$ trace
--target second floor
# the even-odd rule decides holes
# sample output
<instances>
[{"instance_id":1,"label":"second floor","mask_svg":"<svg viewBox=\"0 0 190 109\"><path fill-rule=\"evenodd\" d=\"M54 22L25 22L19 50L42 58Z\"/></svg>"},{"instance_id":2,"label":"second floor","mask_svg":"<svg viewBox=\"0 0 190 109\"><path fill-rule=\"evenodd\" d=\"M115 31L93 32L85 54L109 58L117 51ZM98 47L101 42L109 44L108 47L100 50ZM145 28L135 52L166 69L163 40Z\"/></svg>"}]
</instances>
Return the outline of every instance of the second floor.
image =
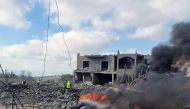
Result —
<instances>
[{"instance_id":1,"label":"second floor","mask_svg":"<svg viewBox=\"0 0 190 109\"><path fill-rule=\"evenodd\" d=\"M144 55L134 54L123 54L107 55L88 55L80 56L80 54L78 54L77 57L77 70L81 70L96 71L115 71L125 69L132 69L137 65L143 61L146 60Z\"/></svg>"}]
</instances>

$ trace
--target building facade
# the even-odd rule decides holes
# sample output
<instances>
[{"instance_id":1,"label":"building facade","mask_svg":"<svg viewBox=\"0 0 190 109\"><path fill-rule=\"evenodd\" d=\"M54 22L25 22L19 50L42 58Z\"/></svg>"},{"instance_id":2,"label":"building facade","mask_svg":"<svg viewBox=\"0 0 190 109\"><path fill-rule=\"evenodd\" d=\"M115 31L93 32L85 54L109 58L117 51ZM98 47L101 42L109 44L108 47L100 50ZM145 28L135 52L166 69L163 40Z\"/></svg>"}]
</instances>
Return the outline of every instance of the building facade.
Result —
<instances>
[{"instance_id":1,"label":"building facade","mask_svg":"<svg viewBox=\"0 0 190 109\"><path fill-rule=\"evenodd\" d=\"M105 85L103 84L112 83L126 81L130 81L136 77L136 72L135 70L137 65L145 60L147 60L146 56L138 54L121 54L120 55L119 50L117 54L105 55L86 55L82 56L79 54L77 54L77 68L74 72L74 81L75 83L84 82L88 82L95 85L98 84Z\"/></svg>"}]
</instances>

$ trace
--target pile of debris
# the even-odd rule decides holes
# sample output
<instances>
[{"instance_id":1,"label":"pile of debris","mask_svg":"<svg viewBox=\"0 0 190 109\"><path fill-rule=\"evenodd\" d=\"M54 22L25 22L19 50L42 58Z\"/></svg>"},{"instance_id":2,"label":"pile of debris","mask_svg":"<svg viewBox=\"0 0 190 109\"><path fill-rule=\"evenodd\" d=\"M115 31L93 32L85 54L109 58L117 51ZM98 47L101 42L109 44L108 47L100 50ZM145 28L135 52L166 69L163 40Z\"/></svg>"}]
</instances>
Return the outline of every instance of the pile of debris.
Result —
<instances>
[{"instance_id":1,"label":"pile of debris","mask_svg":"<svg viewBox=\"0 0 190 109\"><path fill-rule=\"evenodd\" d=\"M167 74L158 74L151 72L146 77L145 81L143 76L143 78L139 78L135 80L135 84L128 85L127 84L125 88L121 88L113 86L108 86L94 85L88 86L83 89L73 89L66 92L64 87L60 87L57 83L48 83L40 85L40 93L38 90L37 84L32 84L28 85L25 88L21 87L15 91L15 102L11 102L13 97L12 94L5 91L1 89L0 94L0 101L3 106L8 109L13 106L25 109L80 109L84 108L89 109L93 108L94 109L162 109L172 107L172 109L178 109L180 105L181 108L184 109L188 106L190 91L188 87L190 87L190 80L181 73ZM162 97L168 98L163 101ZM159 106L161 108L155 108ZM172 101L171 103L167 101Z\"/></svg>"},{"instance_id":2,"label":"pile of debris","mask_svg":"<svg viewBox=\"0 0 190 109\"><path fill-rule=\"evenodd\" d=\"M80 90L70 90L66 95L65 92L65 88L53 83L50 83L46 84L41 84L39 90L37 84L31 84L26 85L26 88L21 89L19 88L15 89L13 93L12 94L5 90L1 89L0 92L0 103L5 107L22 107L28 109L32 108L33 109L68 109L72 107L72 106L76 106L78 102L80 94Z\"/></svg>"}]
</instances>

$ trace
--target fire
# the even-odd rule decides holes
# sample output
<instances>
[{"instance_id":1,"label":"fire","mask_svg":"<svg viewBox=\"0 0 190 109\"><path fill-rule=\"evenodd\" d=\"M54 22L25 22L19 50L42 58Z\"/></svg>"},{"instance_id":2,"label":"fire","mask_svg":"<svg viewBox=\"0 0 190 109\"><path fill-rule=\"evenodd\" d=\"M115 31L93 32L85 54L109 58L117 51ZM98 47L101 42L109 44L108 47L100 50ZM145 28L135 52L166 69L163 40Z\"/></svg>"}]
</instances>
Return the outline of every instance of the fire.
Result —
<instances>
[{"instance_id":1,"label":"fire","mask_svg":"<svg viewBox=\"0 0 190 109\"><path fill-rule=\"evenodd\" d=\"M88 93L80 96L80 100L85 100L98 101L106 101L107 97L105 94L97 93L98 92L94 93L96 92L92 93Z\"/></svg>"},{"instance_id":2,"label":"fire","mask_svg":"<svg viewBox=\"0 0 190 109\"><path fill-rule=\"evenodd\" d=\"M134 109L140 109L140 106L135 106Z\"/></svg>"}]
</instances>

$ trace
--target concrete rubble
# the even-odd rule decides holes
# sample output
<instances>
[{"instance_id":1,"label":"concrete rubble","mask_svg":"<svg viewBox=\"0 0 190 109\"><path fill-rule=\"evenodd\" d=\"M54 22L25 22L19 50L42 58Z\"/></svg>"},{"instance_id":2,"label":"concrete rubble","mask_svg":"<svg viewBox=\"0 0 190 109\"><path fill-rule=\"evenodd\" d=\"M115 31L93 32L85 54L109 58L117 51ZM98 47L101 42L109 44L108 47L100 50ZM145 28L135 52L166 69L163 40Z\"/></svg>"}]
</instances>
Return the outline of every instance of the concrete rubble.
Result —
<instances>
[{"instance_id":1,"label":"concrete rubble","mask_svg":"<svg viewBox=\"0 0 190 109\"><path fill-rule=\"evenodd\" d=\"M15 90L15 94L19 99L26 109L65 109L73 107L71 106L76 106L79 98L80 92L80 90L74 90L66 95L64 94L65 92L65 88L60 86L56 84L51 83L53 84L43 84L40 86L40 90L39 92L36 84L32 84L28 85L28 88L19 90ZM2 89L0 89L0 102L5 109L7 108L5 107L11 108L13 96L9 93L5 91ZM15 103L15 109L17 103L18 107L20 104L16 98L15 96L16 103Z\"/></svg>"}]
</instances>

